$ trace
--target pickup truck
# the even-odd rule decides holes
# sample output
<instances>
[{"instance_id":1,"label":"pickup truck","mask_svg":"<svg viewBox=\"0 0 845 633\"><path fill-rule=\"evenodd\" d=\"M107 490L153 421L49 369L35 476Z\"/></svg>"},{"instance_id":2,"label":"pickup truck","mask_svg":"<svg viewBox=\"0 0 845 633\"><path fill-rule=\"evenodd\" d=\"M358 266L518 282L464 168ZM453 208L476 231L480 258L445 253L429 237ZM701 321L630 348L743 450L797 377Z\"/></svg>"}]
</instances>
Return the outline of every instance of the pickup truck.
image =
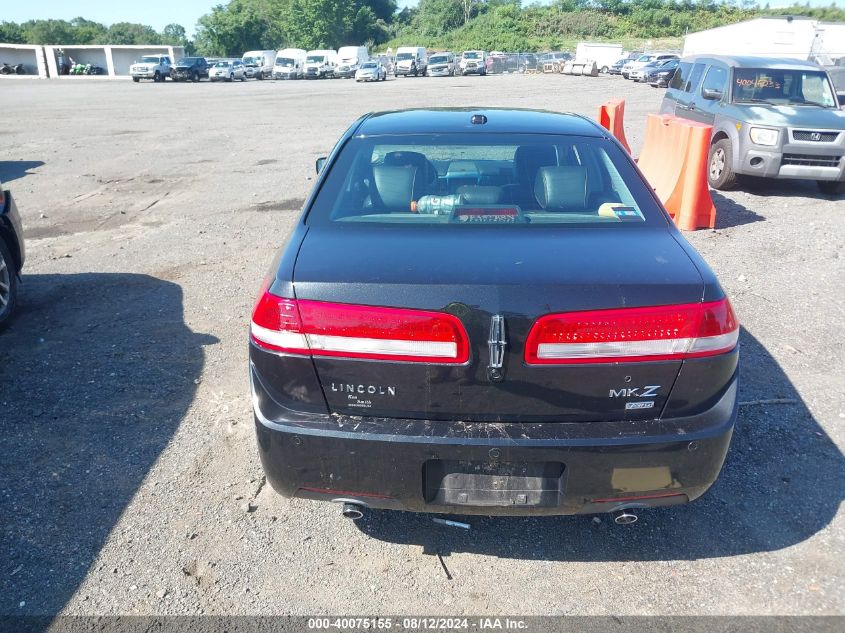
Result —
<instances>
[{"instance_id":1,"label":"pickup truck","mask_svg":"<svg viewBox=\"0 0 845 633\"><path fill-rule=\"evenodd\" d=\"M204 57L186 57L178 60L171 70L170 77L174 81L188 80L198 82L202 78L209 78L209 65L207 61Z\"/></svg>"},{"instance_id":2,"label":"pickup truck","mask_svg":"<svg viewBox=\"0 0 845 633\"><path fill-rule=\"evenodd\" d=\"M171 75L172 62L169 56L163 55L145 55L137 62L130 66L130 74L134 82L139 82L141 78L151 79L155 82L161 82Z\"/></svg>"}]
</instances>

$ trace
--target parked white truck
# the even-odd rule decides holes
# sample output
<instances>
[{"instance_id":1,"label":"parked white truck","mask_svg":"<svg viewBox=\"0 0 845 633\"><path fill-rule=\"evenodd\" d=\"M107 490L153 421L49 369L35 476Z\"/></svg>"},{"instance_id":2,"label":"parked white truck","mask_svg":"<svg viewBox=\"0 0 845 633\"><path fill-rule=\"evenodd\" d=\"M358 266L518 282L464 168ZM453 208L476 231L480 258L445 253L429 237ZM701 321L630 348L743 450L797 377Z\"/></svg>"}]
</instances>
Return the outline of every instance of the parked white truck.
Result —
<instances>
[{"instance_id":1,"label":"parked white truck","mask_svg":"<svg viewBox=\"0 0 845 633\"><path fill-rule=\"evenodd\" d=\"M338 49L337 55L338 57L338 64L334 74L335 77L349 78L354 77L360 65L369 60L370 58L368 50L366 46L345 46Z\"/></svg>"},{"instance_id":2,"label":"parked white truck","mask_svg":"<svg viewBox=\"0 0 845 633\"><path fill-rule=\"evenodd\" d=\"M253 78L261 80L271 77L276 54L276 50L260 50L256 51L249 51L243 54L242 60L247 78Z\"/></svg>"},{"instance_id":3,"label":"parked white truck","mask_svg":"<svg viewBox=\"0 0 845 633\"><path fill-rule=\"evenodd\" d=\"M608 73L613 64L624 56L624 50L622 45L602 43L581 42L576 46L575 61L579 63L595 62L596 66L601 73Z\"/></svg>"},{"instance_id":4,"label":"parked white truck","mask_svg":"<svg viewBox=\"0 0 845 633\"><path fill-rule=\"evenodd\" d=\"M143 55L141 59L130 66L130 74L134 82L139 82L141 78L151 79L155 82L163 82L171 73L172 61L168 55Z\"/></svg>"},{"instance_id":5,"label":"parked white truck","mask_svg":"<svg viewBox=\"0 0 845 633\"><path fill-rule=\"evenodd\" d=\"M425 76L428 63L427 55L425 47L399 47L396 52L394 70L394 77L405 76Z\"/></svg>"},{"instance_id":6,"label":"parked white truck","mask_svg":"<svg viewBox=\"0 0 845 633\"><path fill-rule=\"evenodd\" d=\"M315 49L307 52L306 57L304 75L305 79L320 79L332 77L337 63L337 51L326 49Z\"/></svg>"},{"instance_id":7,"label":"parked white truck","mask_svg":"<svg viewBox=\"0 0 845 633\"><path fill-rule=\"evenodd\" d=\"M303 79L306 56L306 51L302 49L292 48L288 48L280 51L276 54L272 75L274 79Z\"/></svg>"}]
</instances>

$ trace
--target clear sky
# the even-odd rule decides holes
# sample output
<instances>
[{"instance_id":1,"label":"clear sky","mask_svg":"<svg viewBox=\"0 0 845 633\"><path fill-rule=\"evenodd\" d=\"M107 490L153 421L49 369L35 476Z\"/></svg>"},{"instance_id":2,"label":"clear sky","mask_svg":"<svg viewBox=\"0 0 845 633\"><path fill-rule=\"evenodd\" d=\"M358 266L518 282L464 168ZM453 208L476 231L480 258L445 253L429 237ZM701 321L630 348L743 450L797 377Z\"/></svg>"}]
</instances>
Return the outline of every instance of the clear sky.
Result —
<instances>
[{"instance_id":1,"label":"clear sky","mask_svg":"<svg viewBox=\"0 0 845 633\"><path fill-rule=\"evenodd\" d=\"M45 19L52 18L69 20L76 17L82 17L109 25L116 22L126 21L147 24L160 31L168 23L177 23L184 26L189 35L193 33L197 19L217 4L226 4L226 0L142 0L138 1L114 0L0 0L0 20L20 22L32 19ZM791 0L769 0L769 4L774 8L792 4ZM417 4L418 0L397 0L400 7ZM831 0L810 0L811 5L818 6L831 4ZM844 0L835 0L835 4L841 4ZM545 4L551 0L539 0ZM529 4L531 0L526 0L523 4ZM760 0L760 4L765 4L765 0Z\"/></svg>"}]
</instances>

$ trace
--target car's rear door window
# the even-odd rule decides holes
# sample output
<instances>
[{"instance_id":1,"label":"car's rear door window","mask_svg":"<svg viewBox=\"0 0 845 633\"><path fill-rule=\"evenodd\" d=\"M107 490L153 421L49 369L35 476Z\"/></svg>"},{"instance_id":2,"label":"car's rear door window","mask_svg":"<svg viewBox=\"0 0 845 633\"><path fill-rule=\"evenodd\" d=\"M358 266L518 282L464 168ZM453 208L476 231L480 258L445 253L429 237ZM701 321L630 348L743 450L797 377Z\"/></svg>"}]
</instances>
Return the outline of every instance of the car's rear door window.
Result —
<instances>
[{"instance_id":1,"label":"car's rear door window","mask_svg":"<svg viewBox=\"0 0 845 633\"><path fill-rule=\"evenodd\" d=\"M520 225L577 224L611 226L622 224L637 225L665 222L665 217L628 157L613 142L600 138L575 136L454 134L357 137L350 140L331 166L306 221L310 223L344 223L353 222L457 225L461 224Z\"/></svg>"}]
</instances>

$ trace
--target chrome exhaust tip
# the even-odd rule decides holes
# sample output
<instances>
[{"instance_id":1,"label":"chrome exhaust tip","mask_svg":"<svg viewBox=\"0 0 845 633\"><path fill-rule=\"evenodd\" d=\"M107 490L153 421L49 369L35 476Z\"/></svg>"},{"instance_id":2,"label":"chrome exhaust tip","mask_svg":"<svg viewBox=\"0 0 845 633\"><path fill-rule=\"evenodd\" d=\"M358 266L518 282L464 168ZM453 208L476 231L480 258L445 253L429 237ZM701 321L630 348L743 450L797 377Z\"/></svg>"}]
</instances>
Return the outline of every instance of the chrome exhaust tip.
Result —
<instances>
[{"instance_id":1,"label":"chrome exhaust tip","mask_svg":"<svg viewBox=\"0 0 845 633\"><path fill-rule=\"evenodd\" d=\"M342 516L348 519L355 520L359 519L363 517L363 508L355 504L349 503L344 503L342 507Z\"/></svg>"},{"instance_id":2,"label":"chrome exhaust tip","mask_svg":"<svg viewBox=\"0 0 845 633\"><path fill-rule=\"evenodd\" d=\"M614 512L614 522L619 525L629 525L634 523L638 520L638 516L634 512L633 510L627 509L624 509Z\"/></svg>"}]
</instances>

